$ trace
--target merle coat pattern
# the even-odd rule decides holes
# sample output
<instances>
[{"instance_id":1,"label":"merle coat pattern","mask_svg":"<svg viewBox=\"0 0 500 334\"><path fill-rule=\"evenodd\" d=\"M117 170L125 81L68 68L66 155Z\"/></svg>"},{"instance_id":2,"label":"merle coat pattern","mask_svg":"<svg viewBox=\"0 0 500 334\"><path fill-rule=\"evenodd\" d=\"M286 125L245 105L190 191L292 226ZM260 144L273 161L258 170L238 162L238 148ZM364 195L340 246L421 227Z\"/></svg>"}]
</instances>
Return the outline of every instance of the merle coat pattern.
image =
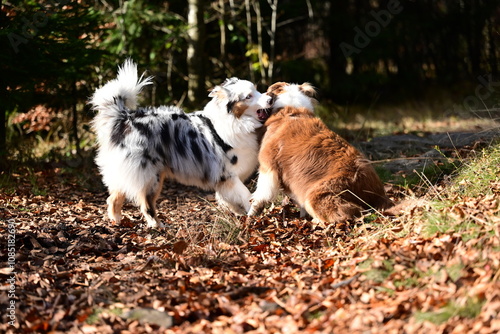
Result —
<instances>
[{"instance_id":1,"label":"merle coat pattern","mask_svg":"<svg viewBox=\"0 0 500 334\"><path fill-rule=\"evenodd\" d=\"M187 114L179 108L171 106L151 107L137 107L137 96L144 86L151 84L151 78L138 78L136 65L128 59L119 70L117 77L95 92L90 102L98 113L92 122L99 146L96 161L110 194L108 201L108 215L111 220L120 222L123 202L128 199L139 205L149 227L161 226L156 217L156 204L164 179L168 177L183 184L196 186L208 190L215 190L218 202L238 214L245 214L250 207L250 193L243 183L257 168L258 145L256 132L268 115L262 110L269 107L270 98L262 99L260 94L250 82L233 78L214 88L209 95L212 99L202 111Z\"/></svg>"}]
</instances>

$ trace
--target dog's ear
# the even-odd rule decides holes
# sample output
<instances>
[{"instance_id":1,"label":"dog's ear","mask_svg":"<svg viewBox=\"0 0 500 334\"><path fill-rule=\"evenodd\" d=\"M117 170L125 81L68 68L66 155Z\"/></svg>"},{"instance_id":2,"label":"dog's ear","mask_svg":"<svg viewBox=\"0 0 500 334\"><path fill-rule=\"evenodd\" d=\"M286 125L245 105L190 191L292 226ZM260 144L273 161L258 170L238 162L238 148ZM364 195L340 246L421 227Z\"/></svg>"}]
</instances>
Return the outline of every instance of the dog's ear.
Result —
<instances>
[{"instance_id":1,"label":"dog's ear","mask_svg":"<svg viewBox=\"0 0 500 334\"><path fill-rule=\"evenodd\" d=\"M283 91L286 86L289 86L289 84L285 82L277 82L268 87L267 92L267 93L271 93L272 92L278 94L279 94Z\"/></svg>"},{"instance_id":2,"label":"dog's ear","mask_svg":"<svg viewBox=\"0 0 500 334\"><path fill-rule=\"evenodd\" d=\"M239 80L238 78L234 77L230 78L226 78L226 79L222 84L221 86L224 87L226 87L233 84L237 83Z\"/></svg>"},{"instance_id":3,"label":"dog's ear","mask_svg":"<svg viewBox=\"0 0 500 334\"><path fill-rule=\"evenodd\" d=\"M217 92L221 90L223 88L220 86L215 86L214 88L210 90L209 97L213 97L217 96Z\"/></svg>"},{"instance_id":4,"label":"dog's ear","mask_svg":"<svg viewBox=\"0 0 500 334\"><path fill-rule=\"evenodd\" d=\"M315 97L316 95L316 91L314 87L308 83L304 83L299 86L299 90L307 96L311 98Z\"/></svg>"},{"instance_id":5,"label":"dog's ear","mask_svg":"<svg viewBox=\"0 0 500 334\"><path fill-rule=\"evenodd\" d=\"M217 85L219 86L215 86L210 92L208 96L211 97L215 97L219 99L228 98L229 96L229 90L228 90L221 85Z\"/></svg>"},{"instance_id":6,"label":"dog's ear","mask_svg":"<svg viewBox=\"0 0 500 334\"><path fill-rule=\"evenodd\" d=\"M221 101L227 100L227 110L229 114L233 109L234 105L237 101L232 101L234 100L234 96L232 95L230 90L225 87L235 84L240 80L238 78L234 77L233 78L229 78L225 80L222 84L217 86L212 89L209 95L209 97L215 98Z\"/></svg>"},{"instance_id":7,"label":"dog's ear","mask_svg":"<svg viewBox=\"0 0 500 334\"><path fill-rule=\"evenodd\" d=\"M227 109L228 113L230 113L236 101L231 101L230 96L230 91L222 86L217 86L212 89L209 94L209 97L211 97L220 101L228 101L227 104Z\"/></svg>"}]
</instances>

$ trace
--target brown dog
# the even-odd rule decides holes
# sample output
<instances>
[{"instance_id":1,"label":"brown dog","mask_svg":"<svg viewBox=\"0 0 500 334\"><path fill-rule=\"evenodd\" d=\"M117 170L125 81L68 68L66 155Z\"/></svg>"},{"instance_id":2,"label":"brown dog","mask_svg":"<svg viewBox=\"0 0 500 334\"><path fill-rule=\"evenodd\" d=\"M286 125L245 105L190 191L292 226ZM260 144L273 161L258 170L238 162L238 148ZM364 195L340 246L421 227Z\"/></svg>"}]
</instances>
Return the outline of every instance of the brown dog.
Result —
<instances>
[{"instance_id":1,"label":"brown dog","mask_svg":"<svg viewBox=\"0 0 500 334\"><path fill-rule=\"evenodd\" d=\"M261 212L264 206L274 199L281 188L301 206L301 213L307 212L316 220L326 222L339 222L359 215L361 210L369 208L385 209L393 204L385 194L383 185L371 164L359 151L338 135L330 130L313 112L315 89L307 83L300 85L279 82L270 86L266 94L274 99L272 114L265 123L267 130L263 138L259 155L259 176L256 190L252 196L252 207L247 215L255 215Z\"/></svg>"}]
</instances>

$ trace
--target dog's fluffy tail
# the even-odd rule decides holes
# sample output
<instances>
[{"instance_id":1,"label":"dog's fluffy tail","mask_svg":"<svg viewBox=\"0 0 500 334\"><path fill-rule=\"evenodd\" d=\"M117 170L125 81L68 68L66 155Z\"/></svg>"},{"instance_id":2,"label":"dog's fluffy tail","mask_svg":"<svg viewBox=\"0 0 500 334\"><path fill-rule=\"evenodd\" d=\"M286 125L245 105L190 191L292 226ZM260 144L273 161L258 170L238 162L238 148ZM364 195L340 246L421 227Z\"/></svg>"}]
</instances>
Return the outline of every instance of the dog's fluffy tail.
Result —
<instances>
[{"instance_id":1,"label":"dog's fluffy tail","mask_svg":"<svg viewBox=\"0 0 500 334\"><path fill-rule=\"evenodd\" d=\"M112 117L117 115L112 114L123 112L125 107L132 110L137 109L137 96L141 91L143 87L152 83L152 76L144 78L144 74L138 79L137 66L131 59L127 59L121 67L119 68L117 78L110 81L105 85L97 90L91 98L90 103L92 105L93 109Z\"/></svg>"}]
</instances>

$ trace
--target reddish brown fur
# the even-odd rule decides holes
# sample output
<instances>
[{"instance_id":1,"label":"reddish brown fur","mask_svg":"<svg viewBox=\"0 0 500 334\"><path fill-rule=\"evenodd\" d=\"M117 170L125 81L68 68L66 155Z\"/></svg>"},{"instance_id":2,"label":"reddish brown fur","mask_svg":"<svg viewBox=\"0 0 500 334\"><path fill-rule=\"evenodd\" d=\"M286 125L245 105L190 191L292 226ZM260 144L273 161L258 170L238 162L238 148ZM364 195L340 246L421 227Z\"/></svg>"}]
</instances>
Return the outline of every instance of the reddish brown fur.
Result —
<instances>
[{"instance_id":1,"label":"reddish brown fur","mask_svg":"<svg viewBox=\"0 0 500 334\"><path fill-rule=\"evenodd\" d=\"M240 118L245 112L248 108L248 104L243 101L238 101L233 105L232 110L233 114L238 118Z\"/></svg>"},{"instance_id":2,"label":"reddish brown fur","mask_svg":"<svg viewBox=\"0 0 500 334\"><path fill-rule=\"evenodd\" d=\"M286 86L288 86L291 84L284 82L276 82L269 87L266 93L269 96L274 100L275 99L281 94L285 93L286 89ZM310 84L306 83L299 86L299 90L305 95L310 98L315 102L314 97L316 95L316 91L314 89Z\"/></svg>"},{"instance_id":3,"label":"reddish brown fur","mask_svg":"<svg viewBox=\"0 0 500 334\"><path fill-rule=\"evenodd\" d=\"M265 123L267 130L262 142L259 158L261 172L267 172L272 171L277 173L281 187L295 199L313 218L327 222L338 222L360 214L360 209L371 207L382 209L388 207L392 204L386 195L381 181L369 161L356 149L335 133L328 129L325 124L306 108L285 107L269 118Z\"/></svg>"},{"instance_id":4,"label":"reddish brown fur","mask_svg":"<svg viewBox=\"0 0 500 334\"><path fill-rule=\"evenodd\" d=\"M277 82L270 86L267 91L266 94L273 97L274 96L276 96L282 94L284 91L285 86L289 85L288 83L282 82Z\"/></svg>"}]
</instances>

